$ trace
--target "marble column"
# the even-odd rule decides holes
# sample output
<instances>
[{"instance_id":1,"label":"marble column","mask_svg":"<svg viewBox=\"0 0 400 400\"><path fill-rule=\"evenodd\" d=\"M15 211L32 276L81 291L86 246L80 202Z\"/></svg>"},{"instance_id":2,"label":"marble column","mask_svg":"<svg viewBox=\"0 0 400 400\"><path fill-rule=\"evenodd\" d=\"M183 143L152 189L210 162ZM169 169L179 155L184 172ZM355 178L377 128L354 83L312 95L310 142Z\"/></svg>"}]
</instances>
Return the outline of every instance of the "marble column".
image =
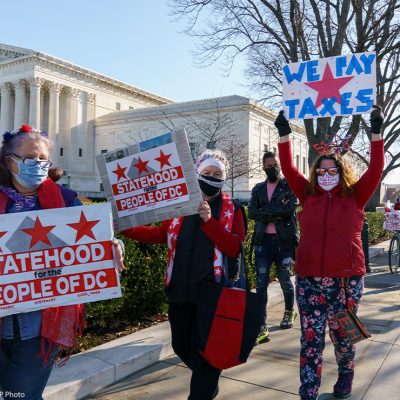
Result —
<instances>
[{"instance_id":1,"label":"marble column","mask_svg":"<svg viewBox=\"0 0 400 400\"><path fill-rule=\"evenodd\" d=\"M30 95L29 118L29 125L36 129L40 129L40 98L41 88L43 83L43 79L36 77L29 79L30 89Z\"/></svg>"},{"instance_id":2,"label":"marble column","mask_svg":"<svg viewBox=\"0 0 400 400\"><path fill-rule=\"evenodd\" d=\"M62 87L60 84L51 82L49 86L49 114L48 135L49 139L53 141L53 150L51 155L53 162L53 164L58 165L59 148L60 146L59 142L60 124L60 94Z\"/></svg>"},{"instance_id":3,"label":"marble column","mask_svg":"<svg viewBox=\"0 0 400 400\"><path fill-rule=\"evenodd\" d=\"M85 159L86 163L86 172L91 173L95 173L95 153L94 130L95 108L95 102L96 96L92 93L86 93L86 125L83 124L83 129L85 132L86 141L85 145L86 151Z\"/></svg>"},{"instance_id":4,"label":"marble column","mask_svg":"<svg viewBox=\"0 0 400 400\"><path fill-rule=\"evenodd\" d=\"M14 124L14 129L18 129L24 124L29 123L25 119L25 105L26 89L26 85L25 80L22 79L15 82L14 83L15 97L15 101Z\"/></svg>"},{"instance_id":5,"label":"marble column","mask_svg":"<svg viewBox=\"0 0 400 400\"><path fill-rule=\"evenodd\" d=\"M79 136L80 136L81 111L81 91L73 87L70 92L70 118L68 126L70 133L71 143L68 149L69 170L77 172L79 169L78 155L80 146Z\"/></svg>"},{"instance_id":6,"label":"marble column","mask_svg":"<svg viewBox=\"0 0 400 400\"><path fill-rule=\"evenodd\" d=\"M9 82L2 84L0 91L1 89L1 104L0 117L1 115L0 124L0 132L3 133L12 129L10 122L11 102L11 96L10 89L11 91L11 86Z\"/></svg>"}]
</instances>

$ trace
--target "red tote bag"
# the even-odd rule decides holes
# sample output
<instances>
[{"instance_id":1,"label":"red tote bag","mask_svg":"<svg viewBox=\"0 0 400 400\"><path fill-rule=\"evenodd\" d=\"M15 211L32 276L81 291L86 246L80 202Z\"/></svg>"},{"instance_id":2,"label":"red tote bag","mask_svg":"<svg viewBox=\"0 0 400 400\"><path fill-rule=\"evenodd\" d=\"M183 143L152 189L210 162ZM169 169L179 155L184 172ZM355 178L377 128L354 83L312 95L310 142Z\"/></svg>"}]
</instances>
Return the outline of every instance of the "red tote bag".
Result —
<instances>
[{"instance_id":1,"label":"red tote bag","mask_svg":"<svg viewBox=\"0 0 400 400\"><path fill-rule=\"evenodd\" d=\"M200 354L214 367L222 370L233 367L246 362L249 355L254 345L262 324L262 302L260 296L254 293L244 289L240 289L223 287L218 287L217 291L211 295L205 291L198 304L198 323L200 326ZM201 312L202 308L209 310L212 306L211 321L207 321L210 312Z\"/></svg>"}]
</instances>

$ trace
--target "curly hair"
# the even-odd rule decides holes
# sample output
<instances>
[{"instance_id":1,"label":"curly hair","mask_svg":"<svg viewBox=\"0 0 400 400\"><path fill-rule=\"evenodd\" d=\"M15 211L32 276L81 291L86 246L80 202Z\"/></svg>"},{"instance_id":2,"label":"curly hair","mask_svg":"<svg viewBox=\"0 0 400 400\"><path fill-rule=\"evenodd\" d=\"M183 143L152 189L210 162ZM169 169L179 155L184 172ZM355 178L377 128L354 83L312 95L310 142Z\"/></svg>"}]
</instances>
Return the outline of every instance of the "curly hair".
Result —
<instances>
[{"instance_id":1,"label":"curly hair","mask_svg":"<svg viewBox=\"0 0 400 400\"><path fill-rule=\"evenodd\" d=\"M340 174L341 194L344 195L351 195L354 190L354 185L357 181L357 179L352 168L350 164L346 161L339 155L335 153L328 154L324 154L317 157L314 161L313 165L310 170L309 179L309 183L307 187L307 193L314 194L316 193L316 189L318 185L317 175L316 170L320 167L322 160L333 160L338 168L338 173Z\"/></svg>"},{"instance_id":2,"label":"curly hair","mask_svg":"<svg viewBox=\"0 0 400 400\"><path fill-rule=\"evenodd\" d=\"M226 174L229 168L229 162L225 153L220 150L216 149L206 149L205 151L201 153L196 162L196 172L199 172L198 169L202 162L208 158L213 158L223 163L225 167Z\"/></svg>"}]
</instances>

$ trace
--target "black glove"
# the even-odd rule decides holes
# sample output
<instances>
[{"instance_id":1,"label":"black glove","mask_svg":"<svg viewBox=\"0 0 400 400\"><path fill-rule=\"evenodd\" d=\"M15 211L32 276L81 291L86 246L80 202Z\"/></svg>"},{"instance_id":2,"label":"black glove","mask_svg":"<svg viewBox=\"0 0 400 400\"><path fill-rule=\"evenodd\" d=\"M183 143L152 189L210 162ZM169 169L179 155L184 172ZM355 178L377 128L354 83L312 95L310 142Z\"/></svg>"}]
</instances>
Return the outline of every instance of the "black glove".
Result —
<instances>
[{"instance_id":1,"label":"black glove","mask_svg":"<svg viewBox=\"0 0 400 400\"><path fill-rule=\"evenodd\" d=\"M382 108L381 107L377 105L373 105L374 110L371 112L370 117L370 132L376 134L380 134L384 119L384 116L382 112Z\"/></svg>"},{"instance_id":2,"label":"black glove","mask_svg":"<svg viewBox=\"0 0 400 400\"><path fill-rule=\"evenodd\" d=\"M278 116L276 119L274 124L278 130L278 132L280 137L285 136L291 133L292 131L291 129L288 121L284 115L284 110L280 111Z\"/></svg>"}]
</instances>

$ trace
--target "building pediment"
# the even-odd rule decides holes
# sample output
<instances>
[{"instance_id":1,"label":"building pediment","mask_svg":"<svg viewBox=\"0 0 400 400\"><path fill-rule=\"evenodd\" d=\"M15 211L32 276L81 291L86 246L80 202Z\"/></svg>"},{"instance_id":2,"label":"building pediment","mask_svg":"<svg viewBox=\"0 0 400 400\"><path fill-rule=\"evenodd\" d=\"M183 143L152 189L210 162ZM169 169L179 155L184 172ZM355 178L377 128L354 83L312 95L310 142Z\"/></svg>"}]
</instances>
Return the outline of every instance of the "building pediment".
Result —
<instances>
[{"instance_id":1,"label":"building pediment","mask_svg":"<svg viewBox=\"0 0 400 400\"><path fill-rule=\"evenodd\" d=\"M0 43L0 62L9 61L13 60L17 58L24 57L32 54L33 52L32 50L16 47L3 44Z\"/></svg>"}]
</instances>

